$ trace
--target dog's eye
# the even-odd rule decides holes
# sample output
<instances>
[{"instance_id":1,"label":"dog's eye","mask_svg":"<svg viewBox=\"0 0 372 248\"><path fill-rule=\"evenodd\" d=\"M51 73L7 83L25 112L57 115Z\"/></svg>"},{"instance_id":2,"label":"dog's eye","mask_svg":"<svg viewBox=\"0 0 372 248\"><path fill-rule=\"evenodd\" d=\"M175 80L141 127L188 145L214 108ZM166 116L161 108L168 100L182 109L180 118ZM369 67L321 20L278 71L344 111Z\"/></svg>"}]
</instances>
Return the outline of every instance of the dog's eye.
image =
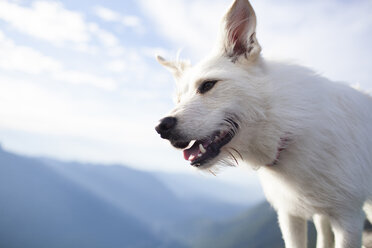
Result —
<instances>
[{"instance_id":1,"label":"dog's eye","mask_svg":"<svg viewBox=\"0 0 372 248\"><path fill-rule=\"evenodd\" d=\"M205 81L199 86L198 91L200 94L203 94L212 89L214 86L218 81L219 80L206 80L208 81Z\"/></svg>"}]
</instances>

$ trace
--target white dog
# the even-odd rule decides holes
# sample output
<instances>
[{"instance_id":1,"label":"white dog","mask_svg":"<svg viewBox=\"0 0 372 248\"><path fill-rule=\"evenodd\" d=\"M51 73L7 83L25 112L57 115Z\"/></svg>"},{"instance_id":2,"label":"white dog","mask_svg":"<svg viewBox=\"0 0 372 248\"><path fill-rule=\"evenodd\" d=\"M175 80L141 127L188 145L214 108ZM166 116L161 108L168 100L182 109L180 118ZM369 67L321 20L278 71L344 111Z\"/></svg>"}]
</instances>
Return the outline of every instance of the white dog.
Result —
<instances>
[{"instance_id":1,"label":"white dog","mask_svg":"<svg viewBox=\"0 0 372 248\"><path fill-rule=\"evenodd\" d=\"M332 82L303 67L265 61L260 54L261 48L256 38L256 16L248 0L236 0L223 19L220 39L214 52L207 58L193 67L184 61L167 61L158 56L159 62L172 71L177 82L176 106L169 116L162 119L156 129L162 138L168 139L174 147L184 149L184 158L197 168L212 170L218 164L234 164L243 161L257 168L267 199L277 211L279 221L286 247L291 248L306 247L307 239L306 220L313 219L318 233L317 248L360 248L364 218L363 205L370 220L372 219L372 100L369 96L342 84Z\"/></svg>"}]
</instances>

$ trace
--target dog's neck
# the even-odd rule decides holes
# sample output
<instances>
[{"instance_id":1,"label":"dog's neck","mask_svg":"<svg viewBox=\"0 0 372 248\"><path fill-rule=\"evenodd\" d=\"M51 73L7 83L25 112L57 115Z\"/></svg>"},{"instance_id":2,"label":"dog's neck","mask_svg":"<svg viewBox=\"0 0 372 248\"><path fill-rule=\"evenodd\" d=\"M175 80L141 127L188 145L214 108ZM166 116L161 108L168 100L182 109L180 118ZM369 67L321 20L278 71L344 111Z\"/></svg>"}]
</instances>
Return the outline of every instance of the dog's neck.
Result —
<instances>
[{"instance_id":1,"label":"dog's neck","mask_svg":"<svg viewBox=\"0 0 372 248\"><path fill-rule=\"evenodd\" d=\"M290 138L288 137L282 137L284 138L280 138L279 144L277 150L276 156L274 160L270 163L265 166L271 167L272 166L276 166L278 164L280 157L281 153L286 150L289 144L290 140Z\"/></svg>"}]
</instances>

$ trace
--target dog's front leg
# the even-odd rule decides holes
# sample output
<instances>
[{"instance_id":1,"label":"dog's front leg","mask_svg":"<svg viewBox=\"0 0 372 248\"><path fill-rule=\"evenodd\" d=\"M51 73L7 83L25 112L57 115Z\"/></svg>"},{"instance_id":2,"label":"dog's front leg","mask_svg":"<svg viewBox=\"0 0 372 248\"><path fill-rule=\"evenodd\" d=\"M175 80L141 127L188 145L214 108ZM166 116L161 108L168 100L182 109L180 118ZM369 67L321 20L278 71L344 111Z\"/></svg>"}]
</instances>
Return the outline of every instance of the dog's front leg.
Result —
<instances>
[{"instance_id":1,"label":"dog's front leg","mask_svg":"<svg viewBox=\"0 0 372 248\"><path fill-rule=\"evenodd\" d=\"M306 248L307 246L307 222L305 219L291 215L290 214L285 212L279 211L278 214L279 223L282 233L286 248Z\"/></svg>"},{"instance_id":2,"label":"dog's front leg","mask_svg":"<svg viewBox=\"0 0 372 248\"><path fill-rule=\"evenodd\" d=\"M361 248L361 242L362 238L363 224L365 219L365 215L361 210L358 212L345 212L338 216L330 219L331 225L334 232L335 244L335 248Z\"/></svg>"},{"instance_id":3,"label":"dog's front leg","mask_svg":"<svg viewBox=\"0 0 372 248\"><path fill-rule=\"evenodd\" d=\"M333 248L334 246L334 238L330 222L328 218L326 216L317 214L313 217L314 224L316 228L317 232L317 236L316 247L319 248Z\"/></svg>"}]
</instances>

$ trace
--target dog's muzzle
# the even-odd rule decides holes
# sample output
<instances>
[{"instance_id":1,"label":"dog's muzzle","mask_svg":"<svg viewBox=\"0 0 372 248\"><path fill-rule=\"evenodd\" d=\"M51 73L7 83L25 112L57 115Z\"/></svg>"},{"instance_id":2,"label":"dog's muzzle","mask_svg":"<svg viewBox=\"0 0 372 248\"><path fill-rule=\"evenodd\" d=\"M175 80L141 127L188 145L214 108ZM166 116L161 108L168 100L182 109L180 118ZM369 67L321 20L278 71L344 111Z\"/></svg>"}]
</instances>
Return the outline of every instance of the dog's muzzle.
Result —
<instances>
[{"instance_id":1,"label":"dog's muzzle","mask_svg":"<svg viewBox=\"0 0 372 248\"><path fill-rule=\"evenodd\" d=\"M220 153L222 148L230 142L234 137L239 128L238 123L233 119L228 117L224 118L220 128L215 131L211 132L211 134L200 138L192 138L182 135L176 127L177 123L177 119L174 117L167 117L162 119L155 129L163 139L168 139L173 146L177 148L183 149L184 159L190 161L190 164L197 167L207 164L215 159Z\"/></svg>"}]
</instances>

